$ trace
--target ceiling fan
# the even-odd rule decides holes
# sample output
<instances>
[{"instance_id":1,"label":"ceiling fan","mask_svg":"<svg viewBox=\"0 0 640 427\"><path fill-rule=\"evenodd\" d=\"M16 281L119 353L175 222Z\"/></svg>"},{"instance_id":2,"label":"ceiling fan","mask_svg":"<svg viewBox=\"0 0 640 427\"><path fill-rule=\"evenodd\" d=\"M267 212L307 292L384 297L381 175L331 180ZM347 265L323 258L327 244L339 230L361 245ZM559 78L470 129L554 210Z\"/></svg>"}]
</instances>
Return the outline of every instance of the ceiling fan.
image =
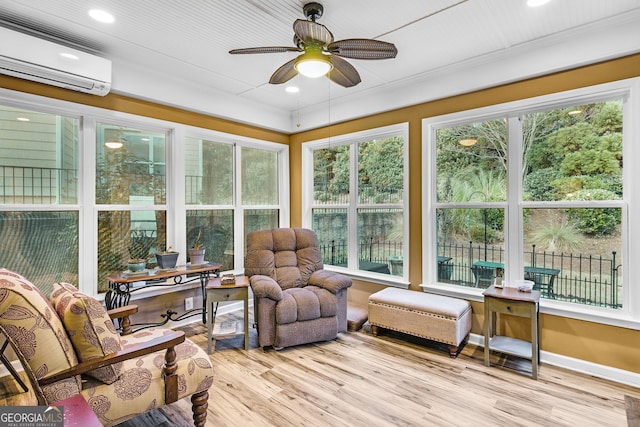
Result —
<instances>
[{"instance_id":1,"label":"ceiling fan","mask_svg":"<svg viewBox=\"0 0 640 427\"><path fill-rule=\"evenodd\" d=\"M323 15L323 6L316 2L303 5L303 12L307 20L297 19L293 25L295 46L279 46L236 49L229 51L230 54L247 54L293 52L302 52L299 56L283 65L274 72L269 81L272 84L281 84L287 82L299 73L309 77L318 77L325 75L332 81L344 87L353 87L362 81L356 69L343 58L361 59L370 60L395 58L397 50L394 44L377 40L357 38L334 41L332 33L323 25L315 21Z\"/></svg>"}]
</instances>

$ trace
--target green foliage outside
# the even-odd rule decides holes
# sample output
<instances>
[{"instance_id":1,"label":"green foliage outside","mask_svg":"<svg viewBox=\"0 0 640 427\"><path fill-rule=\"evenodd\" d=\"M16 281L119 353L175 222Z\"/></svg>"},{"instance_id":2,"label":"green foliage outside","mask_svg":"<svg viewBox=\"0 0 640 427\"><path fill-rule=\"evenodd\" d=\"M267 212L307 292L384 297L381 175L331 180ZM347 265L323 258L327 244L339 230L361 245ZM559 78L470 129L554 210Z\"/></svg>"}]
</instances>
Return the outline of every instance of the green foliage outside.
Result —
<instances>
[{"instance_id":1,"label":"green foliage outside","mask_svg":"<svg viewBox=\"0 0 640 427\"><path fill-rule=\"evenodd\" d=\"M522 119L523 127L523 155L522 168L524 200L534 201L585 200L616 200L622 198L622 100L609 101L524 115ZM494 202L506 200L507 138L506 119L496 119L478 123L473 123L438 130L436 139L437 199L440 203ZM621 221L619 209L586 208L578 209L568 209L565 223L555 225L533 237L539 241L546 235L545 247L560 247L559 240L566 240L565 247L575 247L573 236L577 233L590 236L604 236L617 232ZM503 209L468 209L442 209L438 214L438 239L468 238L474 241L482 241L486 233L489 243L501 237ZM477 142L470 146L461 146L460 140L473 138ZM485 229L485 215L488 223Z\"/></svg>"},{"instance_id":2,"label":"green foliage outside","mask_svg":"<svg viewBox=\"0 0 640 427\"><path fill-rule=\"evenodd\" d=\"M611 234L616 230L621 221L621 213L619 209L615 208L603 208L597 209L584 208L580 209L574 209L568 210L569 219L580 231L588 235L597 236L603 236ZM614 200L618 198L616 194L604 189L590 189L588 190L581 190L568 195L567 199L572 200Z\"/></svg>"}]
</instances>

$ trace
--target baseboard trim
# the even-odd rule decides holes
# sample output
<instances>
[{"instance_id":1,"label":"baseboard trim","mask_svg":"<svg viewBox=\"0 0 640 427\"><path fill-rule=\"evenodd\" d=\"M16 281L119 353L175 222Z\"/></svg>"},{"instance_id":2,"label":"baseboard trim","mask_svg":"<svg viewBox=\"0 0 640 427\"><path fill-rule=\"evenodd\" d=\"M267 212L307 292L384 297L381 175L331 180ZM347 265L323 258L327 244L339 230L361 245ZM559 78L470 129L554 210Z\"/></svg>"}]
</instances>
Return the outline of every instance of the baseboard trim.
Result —
<instances>
[{"instance_id":1,"label":"baseboard trim","mask_svg":"<svg viewBox=\"0 0 640 427\"><path fill-rule=\"evenodd\" d=\"M540 364L547 364L567 369L573 371L600 378L635 387L640 387L640 374L612 367L591 362L545 351L540 351ZM477 334L471 334L468 342L484 349L484 336Z\"/></svg>"}]
</instances>

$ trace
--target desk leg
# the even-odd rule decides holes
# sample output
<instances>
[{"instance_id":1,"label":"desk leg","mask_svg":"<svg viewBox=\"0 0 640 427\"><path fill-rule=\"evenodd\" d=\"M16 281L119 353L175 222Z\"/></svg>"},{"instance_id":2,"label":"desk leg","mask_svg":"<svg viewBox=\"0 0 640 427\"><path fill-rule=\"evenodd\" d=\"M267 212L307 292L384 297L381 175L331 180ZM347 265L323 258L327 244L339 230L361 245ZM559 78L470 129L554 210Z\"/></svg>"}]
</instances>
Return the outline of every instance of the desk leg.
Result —
<instances>
[{"instance_id":1,"label":"desk leg","mask_svg":"<svg viewBox=\"0 0 640 427\"><path fill-rule=\"evenodd\" d=\"M539 329L538 325L539 317L539 311L536 303L532 303L534 304L530 304L531 308L531 328L532 356L532 376L535 381L538 377L539 353Z\"/></svg>"},{"instance_id":2,"label":"desk leg","mask_svg":"<svg viewBox=\"0 0 640 427\"><path fill-rule=\"evenodd\" d=\"M247 352L249 349L249 313L248 296L248 292L247 290L247 295L245 295L244 300L244 347Z\"/></svg>"},{"instance_id":3,"label":"desk leg","mask_svg":"<svg viewBox=\"0 0 640 427\"><path fill-rule=\"evenodd\" d=\"M217 315L218 302L210 301L209 303L208 310L206 310L207 314L207 336L208 338L207 351L209 355L212 353L212 348L213 332L215 321L216 313Z\"/></svg>"},{"instance_id":4,"label":"desk leg","mask_svg":"<svg viewBox=\"0 0 640 427\"><path fill-rule=\"evenodd\" d=\"M485 366L490 367L490 347L491 321L490 303L488 298L485 298L484 303L484 360Z\"/></svg>"}]
</instances>

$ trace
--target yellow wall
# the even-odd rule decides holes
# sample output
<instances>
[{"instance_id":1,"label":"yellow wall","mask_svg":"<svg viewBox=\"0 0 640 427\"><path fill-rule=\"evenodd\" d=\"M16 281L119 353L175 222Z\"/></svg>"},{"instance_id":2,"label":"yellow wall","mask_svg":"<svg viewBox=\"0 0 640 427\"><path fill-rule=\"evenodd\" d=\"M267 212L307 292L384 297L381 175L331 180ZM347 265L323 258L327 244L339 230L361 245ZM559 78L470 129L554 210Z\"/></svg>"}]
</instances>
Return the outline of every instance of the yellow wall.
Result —
<instances>
[{"instance_id":1,"label":"yellow wall","mask_svg":"<svg viewBox=\"0 0 640 427\"><path fill-rule=\"evenodd\" d=\"M263 129L114 94L100 97L73 92L0 75L0 87L16 90L98 107L166 120L279 143L290 144L291 226L301 226L301 146L302 142L403 122L409 122L409 185L410 261L409 277L412 289L418 291L422 275L421 264L422 253L421 200L421 122L423 118L496 104L628 78L640 76L640 54L524 81L400 109L334 125L330 127L290 135ZM541 348L546 351L634 372L640 373L640 331L591 323L549 315L541 315ZM365 304L368 295L380 289L381 285L356 280L350 292L350 299L359 304ZM474 317L472 331L478 334L482 332L482 304L473 302ZM524 334L527 328L515 323L512 330L515 335ZM176 307L176 311L182 312L182 307ZM159 304L168 304L164 300Z\"/></svg>"},{"instance_id":2,"label":"yellow wall","mask_svg":"<svg viewBox=\"0 0 640 427\"><path fill-rule=\"evenodd\" d=\"M291 186L291 226L301 226L301 146L303 142L404 122L409 122L409 181L410 270L409 275L410 289L418 291L422 278L421 262L422 258L421 141L421 122L424 118L497 104L640 76L640 54L488 89L421 104L346 122L335 124L330 127L303 132L292 135L290 145L291 182L296 184ZM640 373L640 331L598 324L549 315L541 315L541 349L554 353L634 372ZM381 285L356 281L351 289L350 298L355 304L366 305L366 296L380 289ZM475 312L471 331L481 335L483 322L483 304L473 302L472 307ZM529 330L515 318L510 333L525 338Z\"/></svg>"}]
</instances>

